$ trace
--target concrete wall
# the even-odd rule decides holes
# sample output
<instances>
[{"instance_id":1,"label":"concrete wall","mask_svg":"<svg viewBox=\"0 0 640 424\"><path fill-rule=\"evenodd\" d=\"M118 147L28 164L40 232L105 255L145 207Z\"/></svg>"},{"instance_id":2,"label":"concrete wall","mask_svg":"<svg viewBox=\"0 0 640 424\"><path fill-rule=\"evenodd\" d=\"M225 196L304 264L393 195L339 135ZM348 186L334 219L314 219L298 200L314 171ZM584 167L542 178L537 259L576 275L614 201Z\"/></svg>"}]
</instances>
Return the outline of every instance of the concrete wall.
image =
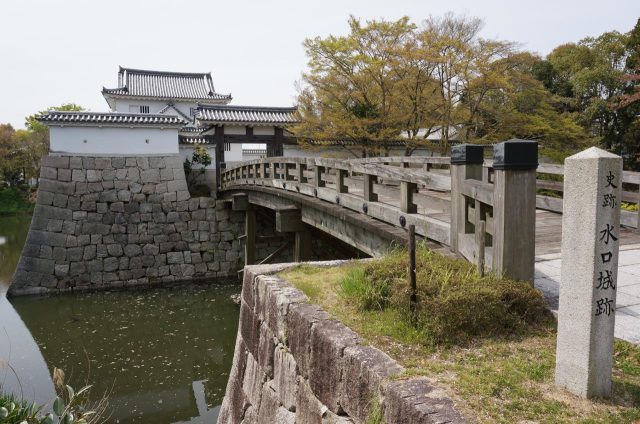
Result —
<instances>
[{"instance_id":1,"label":"concrete wall","mask_svg":"<svg viewBox=\"0 0 640 424\"><path fill-rule=\"evenodd\" d=\"M122 127L94 127L82 126L68 127L50 126L50 151L56 153L71 153L81 155L119 155L178 154L178 128L158 128Z\"/></svg>"},{"instance_id":2,"label":"concrete wall","mask_svg":"<svg viewBox=\"0 0 640 424\"><path fill-rule=\"evenodd\" d=\"M218 420L218 424L255 423L303 424L348 423L367 423L375 405L380 405L386 424L441 423L461 423L466 421L456 410L452 400L423 377L401 378L404 368L380 350L365 345L356 333L334 319L319 307L308 303L308 299L304 294L276 276L270 275L291 265L246 267L242 291L240 319L233 364ZM318 263L323 266L331 266L337 263Z\"/></svg>"},{"instance_id":3,"label":"concrete wall","mask_svg":"<svg viewBox=\"0 0 640 424\"><path fill-rule=\"evenodd\" d=\"M9 293L13 295L78 290L87 290L237 276L236 271L244 264L242 248L237 236L244 232L244 214L231 211L228 204L209 198L191 198L187 189L181 157L177 155L163 156L92 157L49 155L43 158L37 200L29 233Z\"/></svg>"}]
</instances>

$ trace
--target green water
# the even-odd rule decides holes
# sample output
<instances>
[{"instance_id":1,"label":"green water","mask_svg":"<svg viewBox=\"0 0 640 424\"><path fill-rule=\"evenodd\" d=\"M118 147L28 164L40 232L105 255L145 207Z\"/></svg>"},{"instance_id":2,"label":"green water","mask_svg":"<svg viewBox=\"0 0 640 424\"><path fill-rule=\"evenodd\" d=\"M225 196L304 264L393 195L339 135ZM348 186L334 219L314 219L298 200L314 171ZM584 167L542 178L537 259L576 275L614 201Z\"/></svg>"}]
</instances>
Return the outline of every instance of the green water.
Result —
<instances>
[{"instance_id":1,"label":"green water","mask_svg":"<svg viewBox=\"0 0 640 424\"><path fill-rule=\"evenodd\" d=\"M209 284L130 292L111 292L45 297L25 297L8 300L0 295L0 357L9 358L20 380L6 370L0 370L0 384L4 373L5 389L39 402L49 402L54 394L49 375L53 367L63 368L73 386L79 387L88 382L93 384L92 393L95 398L107 392L112 423L214 423L224 394L232 359L239 312L238 308L228 297L240 290L238 285ZM9 282L28 228L28 217L6 219L0 216L0 236L8 240L0 249L3 260L0 267L0 281Z\"/></svg>"}]
</instances>

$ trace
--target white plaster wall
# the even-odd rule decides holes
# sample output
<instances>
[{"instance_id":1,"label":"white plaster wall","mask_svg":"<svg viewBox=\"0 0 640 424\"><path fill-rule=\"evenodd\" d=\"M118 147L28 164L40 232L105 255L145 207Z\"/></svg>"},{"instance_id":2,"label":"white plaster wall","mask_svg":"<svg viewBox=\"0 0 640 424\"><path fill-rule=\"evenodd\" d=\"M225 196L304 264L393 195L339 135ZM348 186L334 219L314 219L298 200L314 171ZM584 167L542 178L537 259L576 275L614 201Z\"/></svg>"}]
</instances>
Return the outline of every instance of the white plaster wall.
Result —
<instances>
[{"instance_id":1,"label":"white plaster wall","mask_svg":"<svg viewBox=\"0 0 640 424\"><path fill-rule=\"evenodd\" d=\"M138 154L178 154L178 128L172 128L165 129L153 128L107 127L63 127L51 126L50 131L50 152L85 154L113 154L117 155Z\"/></svg>"},{"instance_id":2,"label":"white plaster wall","mask_svg":"<svg viewBox=\"0 0 640 424\"><path fill-rule=\"evenodd\" d=\"M253 134L256 135L273 135L275 134L275 130L273 126L257 126L253 128Z\"/></svg>"},{"instance_id":3,"label":"white plaster wall","mask_svg":"<svg viewBox=\"0 0 640 424\"><path fill-rule=\"evenodd\" d=\"M230 125L225 125L224 127L224 131L225 135L245 135L246 133L246 127L244 126Z\"/></svg>"},{"instance_id":4,"label":"white plaster wall","mask_svg":"<svg viewBox=\"0 0 640 424\"><path fill-rule=\"evenodd\" d=\"M139 113L139 108L136 107L135 111L130 111L130 106L149 106L149 114L158 114L170 101L143 100L125 99L116 99L115 104L116 103L115 112L124 113ZM198 103L192 102L175 102L173 107L175 107L187 116L191 116L191 108L196 108ZM165 112L166 114L179 116L174 110L170 109Z\"/></svg>"},{"instance_id":5,"label":"white plaster wall","mask_svg":"<svg viewBox=\"0 0 640 424\"><path fill-rule=\"evenodd\" d=\"M242 146L244 145L240 143L230 143L230 151L224 151L225 159L225 163L238 162L243 161Z\"/></svg>"}]
</instances>

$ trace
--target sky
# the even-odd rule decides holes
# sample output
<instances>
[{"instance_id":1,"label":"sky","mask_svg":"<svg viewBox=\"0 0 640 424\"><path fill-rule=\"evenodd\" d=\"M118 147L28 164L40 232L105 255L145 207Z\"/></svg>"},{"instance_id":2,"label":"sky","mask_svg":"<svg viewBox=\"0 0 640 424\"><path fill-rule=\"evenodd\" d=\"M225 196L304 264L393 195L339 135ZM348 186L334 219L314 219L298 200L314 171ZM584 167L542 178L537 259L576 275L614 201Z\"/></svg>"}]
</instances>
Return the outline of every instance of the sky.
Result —
<instances>
[{"instance_id":1,"label":"sky","mask_svg":"<svg viewBox=\"0 0 640 424\"><path fill-rule=\"evenodd\" d=\"M362 19L397 19L406 15L418 24L428 16L440 16L447 12L482 18L485 23L481 36L518 42L526 49L545 55L558 45L613 30L628 32L640 16L640 0L542 0L532 1L462 0L323 0L310 2L302 0L188 0L176 1L154 0L0 0L0 123L10 123L16 128L24 128L24 117L47 107L72 102L94 111L107 111L108 107L100 92L103 86L116 87L118 66L144 69L189 72L212 72L216 92L232 93L234 105L289 106L295 104L296 86L306 68L306 58L302 43L306 37L346 34L349 14Z\"/></svg>"}]
</instances>

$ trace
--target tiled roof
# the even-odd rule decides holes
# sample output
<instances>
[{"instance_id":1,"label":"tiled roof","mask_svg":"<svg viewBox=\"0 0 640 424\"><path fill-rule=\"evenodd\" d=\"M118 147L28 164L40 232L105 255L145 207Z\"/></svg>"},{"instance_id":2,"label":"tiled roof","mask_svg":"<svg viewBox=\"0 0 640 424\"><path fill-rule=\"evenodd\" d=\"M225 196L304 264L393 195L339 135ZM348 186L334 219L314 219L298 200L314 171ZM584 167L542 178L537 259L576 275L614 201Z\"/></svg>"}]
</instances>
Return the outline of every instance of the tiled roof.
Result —
<instances>
[{"instance_id":1,"label":"tiled roof","mask_svg":"<svg viewBox=\"0 0 640 424\"><path fill-rule=\"evenodd\" d=\"M37 118L41 123L54 125L77 124L89 126L100 125L127 126L156 126L175 127L179 128L185 125L187 121L175 115L136 114L105 112L101 113L97 112L81 112L51 111Z\"/></svg>"},{"instance_id":2,"label":"tiled roof","mask_svg":"<svg viewBox=\"0 0 640 424\"><path fill-rule=\"evenodd\" d=\"M111 89L103 88L103 95L126 96L130 97L204 101L231 101L231 94L220 94L215 91L210 73L184 73L140 70L121 67L118 74L118 88Z\"/></svg>"},{"instance_id":3,"label":"tiled roof","mask_svg":"<svg viewBox=\"0 0 640 424\"><path fill-rule=\"evenodd\" d=\"M265 107L217 105L213 106L205 105L199 105L196 116L199 121L210 123L236 123L259 124L293 124L298 122L295 115L296 107Z\"/></svg>"}]
</instances>

